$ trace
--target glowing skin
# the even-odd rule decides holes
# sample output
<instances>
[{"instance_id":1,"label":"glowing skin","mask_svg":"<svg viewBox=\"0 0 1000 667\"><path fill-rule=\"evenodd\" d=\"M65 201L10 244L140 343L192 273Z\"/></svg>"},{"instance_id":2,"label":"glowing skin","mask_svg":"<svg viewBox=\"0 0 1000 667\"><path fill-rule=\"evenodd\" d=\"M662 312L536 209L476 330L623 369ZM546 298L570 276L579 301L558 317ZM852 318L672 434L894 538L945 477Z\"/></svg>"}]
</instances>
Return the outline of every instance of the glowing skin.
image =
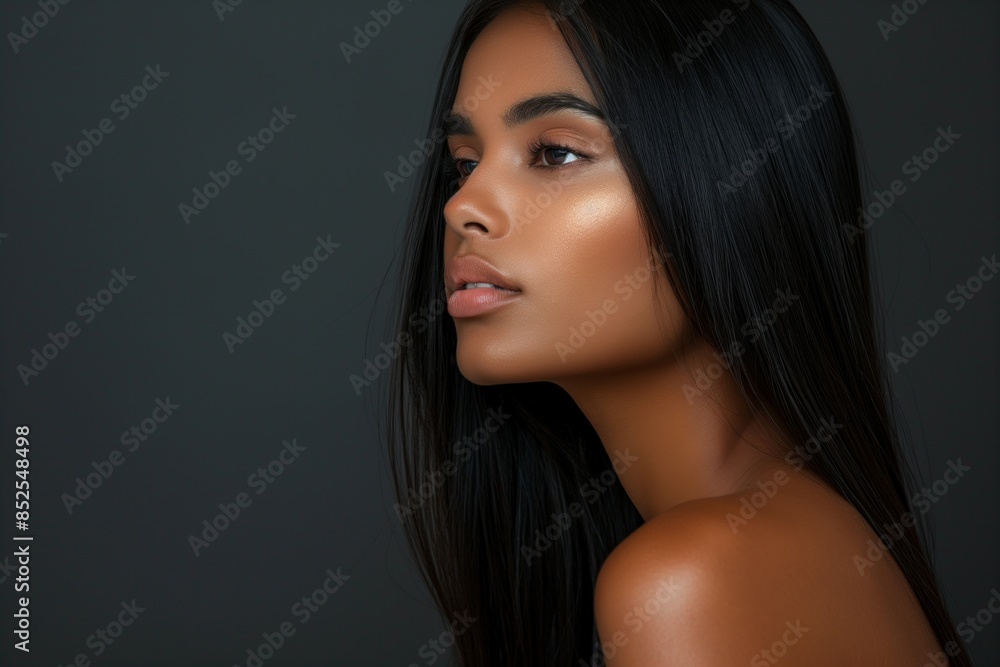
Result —
<instances>
[{"instance_id":1,"label":"glowing skin","mask_svg":"<svg viewBox=\"0 0 1000 667\"><path fill-rule=\"evenodd\" d=\"M606 124L571 110L547 114L508 130L501 117L515 103L538 94L571 93L595 106L597 102L562 38L543 13L510 12L491 23L472 46L465 61L453 111L467 117L477 134L449 136L448 147L464 177L445 207L445 258L473 253L482 256L521 287L521 298L485 315L456 319L458 367L465 377L479 384L552 380L568 391L592 421L610 454L617 449L644 450L643 465L623 478L627 492L647 519L683 501L728 492L754 466L771 462L745 444L737 448L737 433L750 426L747 408L736 401L730 380L719 378L711 389L725 399L731 427L711 399L700 398L692 406L682 389L696 381L691 372L712 362L710 346L695 338L645 237L634 196L616 152L611 131ZM579 153L545 150L536 161L528 151L533 142L568 144ZM499 83L489 95L470 105L484 79ZM659 298L655 300L649 268L661 272ZM593 333L574 348L573 328ZM530 207L541 202L537 214L529 218ZM531 165L560 164L548 170Z\"/></svg>"},{"instance_id":2,"label":"glowing skin","mask_svg":"<svg viewBox=\"0 0 1000 667\"><path fill-rule=\"evenodd\" d=\"M782 665L922 664L938 646L903 576L887 556L860 575L851 557L864 554L874 534L850 505L817 477L781 461L795 443L753 417L727 370L705 393L690 400L683 388L696 385L695 372L717 361L710 346L694 334L646 241L636 201L615 149L613 132L605 124L578 111L558 110L509 127L502 120L510 107L532 96L567 92L596 107L596 100L558 30L541 8L525 7L503 13L486 27L466 56L453 110L471 125L448 137L448 148L464 177L445 207L444 257L480 255L520 287L520 296L488 314L456 318L457 362L462 375L480 385L550 380L567 391L591 421L612 458L627 449L638 460L619 477L646 522L614 551L602 569L594 596L601 639L615 648L607 657L609 666L743 664L784 637L786 620L809 628L781 657ZM747 525L733 529L726 515L740 516L742 502L782 474L777 492ZM628 611L643 606L665 581L680 583L638 632L628 620ZM528 149L533 142L565 145L571 151L544 149L536 159ZM659 298L655 300L649 268L660 272ZM773 459L750 445L749 441L778 457ZM484 96L483 81L495 82Z\"/></svg>"},{"instance_id":3,"label":"glowing skin","mask_svg":"<svg viewBox=\"0 0 1000 667\"><path fill-rule=\"evenodd\" d=\"M472 98L481 74L501 84L473 110L457 108L471 120L478 136L451 136L448 147L464 173L472 172L444 208L449 227L445 242L445 255L479 253L521 285L523 296L516 303L483 317L455 319L459 337L457 355L460 369L470 380L482 384L549 379L649 365L670 353L652 319L651 285L639 285L632 275L650 263L631 189L619 162L608 126L579 112L563 111L537 118L508 131L500 116L512 104L536 94L568 92L597 106L577 67L565 47L554 55L547 46L554 37L544 20L525 36L527 49L497 51L490 37L498 26L491 26L473 47L466 60L457 100ZM556 344L568 345L571 329L587 321L587 310L600 310L605 299L614 299L617 310L581 350L560 356ZM529 144L534 141L572 146L574 153L545 149L536 161L529 153ZM674 327L668 338L677 338L682 322L672 297L658 306L671 314ZM625 278L639 286L628 300L613 288ZM537 57L548 57L545 68L537 68ZM530 166L549 163L559 165L552 169Z\"/></svg>"}]
</instances>

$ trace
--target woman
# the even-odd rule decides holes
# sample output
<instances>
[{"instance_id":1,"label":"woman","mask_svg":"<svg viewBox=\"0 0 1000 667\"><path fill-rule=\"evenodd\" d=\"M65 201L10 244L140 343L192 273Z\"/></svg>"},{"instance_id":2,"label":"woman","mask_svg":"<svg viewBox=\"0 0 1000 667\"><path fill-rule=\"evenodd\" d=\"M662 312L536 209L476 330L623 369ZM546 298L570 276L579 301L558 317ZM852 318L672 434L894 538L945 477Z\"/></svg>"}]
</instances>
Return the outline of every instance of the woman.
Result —
<instances>
[{"instance_id":1,"label":"woman","mask_svg":"<svg viewBox=\"0 0 1000 667\"><path fill-rule=\"evenodd\" d=\"M863 189L852 126L840 84L812 31L786 0L598 0L526 2L471 0L459 20L443 66L430 135L439 138L418 183L406 237L389 441L400 518L440 612L477 619L451 636L463 665L771 665L968 665L923 547L927 528L911 503L913 483L900 451L878 332L866 239L856 220Z\"/></svg>"}]
</instances>

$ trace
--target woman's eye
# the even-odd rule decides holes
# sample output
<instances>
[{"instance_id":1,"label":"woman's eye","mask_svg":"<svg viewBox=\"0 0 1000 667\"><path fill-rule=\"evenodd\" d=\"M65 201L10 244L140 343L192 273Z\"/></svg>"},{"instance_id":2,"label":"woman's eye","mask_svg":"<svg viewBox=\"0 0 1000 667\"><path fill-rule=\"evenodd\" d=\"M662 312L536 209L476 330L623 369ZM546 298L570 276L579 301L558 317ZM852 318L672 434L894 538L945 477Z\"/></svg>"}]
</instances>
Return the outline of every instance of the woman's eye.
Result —
<instances>
[{"instance_id":1,"label":"woman's eye","mask_svg":"<svg viewBox=\"0 0 1000 667\"><path fill-rule=\"evenodd\" d=\"M566 147L560 146L542 146L537 150L537 154L543 159L543 166L561 166L580 159L580 156L574 151ZM547 157L547 153L556 163L553 165ZM572 159L566 160L567 155L573 156ZM559 160L565 160L565 162L559 163Z\"/></svg>"},{"instance_id":2,"label":"woman's eye","mask_svg":"<svg viewBox=\"0 0 1000 667\"><path fill-rule=\"evenodd\" d=\"M587 157L569 147L555 144L534 143L529 148L532 164L529 166L544 168L557 168ZM460 181L471 175L478 161L451 157L450 162Z\"/></svg>"},{"instance_id":3,"label":"woman's eye","mask_svg":"<svg viewBox=\"0 0 1000 667\"><path fill-rule=\"evenodd\" d=\"M474 165L479 163L476 161L461 159L455 159L455 166L458 172L460 178L464 178L469 176L471 174L465 172L462 166L470 163Z\"/></svg>"}]
</instances>

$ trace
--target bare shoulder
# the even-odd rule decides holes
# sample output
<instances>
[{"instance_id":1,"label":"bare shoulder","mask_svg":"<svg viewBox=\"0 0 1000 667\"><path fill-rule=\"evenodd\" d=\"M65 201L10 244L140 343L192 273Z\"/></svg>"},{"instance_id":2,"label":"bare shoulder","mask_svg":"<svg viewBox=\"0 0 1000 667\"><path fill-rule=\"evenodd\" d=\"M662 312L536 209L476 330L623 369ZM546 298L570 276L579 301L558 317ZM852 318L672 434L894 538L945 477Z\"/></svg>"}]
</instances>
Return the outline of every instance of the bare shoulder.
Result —
<instances>
[{"instance_id":1,"label":"bare shoulder","mask_svg":"<svg viewBox=\"0 0 1000 667\"><path fill-rule=\"evenodd\" d=\"M779 639L790 630L785 644L791 649L811 628L799 618L781 619L772 591L779 583L780 558L772 542L760 538L760 532L733 533L723 517L732 509L725 501L711 499L684 504L647 521L609 554L598 575L595 590L595 616L608 666L627 667L652 664L701 666L754 663L751 657L772 645L771 635ZM797 664L789 659L783 661L787 665Z\"/></svg>"},{"instance_id":2,"label":"bare shoulder","mask_svg":"<svg viewBox=\"0 0 1000 667\"><path fill-rule=\"evenodd\" d=\"M853 664L901 664L900 659L922 658L929 628L918 610L900 614L901 607L914 605L904 581L888 557L868 570L859 571L855 554L864 557L868 533L860 516L832 491L803 480L783 487L772 495L755 491L687 502L644 523L612 551L600 570L595 587L595 616L607 663L612 667L740 664L773 665L780 657L783 667ZM916 631L923 631L924 643L913 644ZM886 617L904 619L888 627Z\"/></svg>"}]
</instances>

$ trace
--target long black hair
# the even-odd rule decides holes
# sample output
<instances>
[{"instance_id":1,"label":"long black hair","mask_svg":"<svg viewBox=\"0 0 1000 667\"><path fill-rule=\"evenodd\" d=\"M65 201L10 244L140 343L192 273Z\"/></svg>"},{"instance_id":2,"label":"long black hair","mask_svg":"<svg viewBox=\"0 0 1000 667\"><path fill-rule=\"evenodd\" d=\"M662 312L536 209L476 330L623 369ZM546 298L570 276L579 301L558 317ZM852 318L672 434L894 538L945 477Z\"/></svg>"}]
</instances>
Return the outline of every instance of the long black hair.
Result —
<instances>
[{"instance_id":1,"label":"long black hair","mask_svg":"<svg viewBox=\"0 0 1000 667\"><path fill-rule=\"evenodd\" d=\"M670 250L665 275L697 332L720 351L745 342L745 324L765 316L778 292L798 295L795 307L755 333L755 342L730 359L729 369L748 403L763 412L797 442L806 443L825 418L840 423L834 438L801 461L850 502L881 537L905 575L942 646L956 647L951 665L971 665L943 602L931 560L929 525L910 500L916 481L903 454L883 353L884 341L870 271L869 243L857 218L865 203L864 163L841 85L811 28L787 0L539 0L567 42L614 133L615 146L637 199L650 246ZM427 136L436 138L415 186L405 231L389 396L388 445L399 519L440 613L477 619L454 633L455 650L462 665L574 665L596 652L593 593L597 573L609 552L642 523L593 427L564 390L548 382L475 386L457 369L455 325L444 310L443 211L454 175L443 170L442 120L453 106L465 54L485 25L520 0L470 0L460 17L445 56Z\"/></svg>"}]
</instances>

